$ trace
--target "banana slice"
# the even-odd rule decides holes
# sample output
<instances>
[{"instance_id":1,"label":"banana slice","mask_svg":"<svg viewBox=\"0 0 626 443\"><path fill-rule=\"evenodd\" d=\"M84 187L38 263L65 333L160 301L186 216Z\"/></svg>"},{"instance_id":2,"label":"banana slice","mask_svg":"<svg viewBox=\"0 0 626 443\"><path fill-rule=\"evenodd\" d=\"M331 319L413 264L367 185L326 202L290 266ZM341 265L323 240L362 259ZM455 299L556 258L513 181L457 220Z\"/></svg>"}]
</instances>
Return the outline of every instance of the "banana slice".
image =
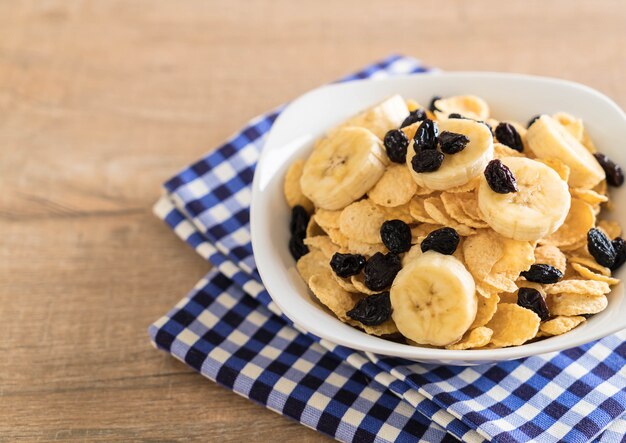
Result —
<instances>
[{"instance_id":1,"label":"banana slice","mask_svg":"<svg viewBox=\"0 0 626 443\"><path fill-rule=\"evenodd\" d=\"M387 132L392 129L397 129L409 114L409 110L405 101L400 95L396 94L379 103L363 112L347 120L335 130L345 127L350 126L362 127L368 129L382 140Z\"/></svg>"},{"instance_id":2,"label":"banana slice","mask_svg":"<svg viewBox=\"0 0 626 443\"><path fill-rule=\"evenodd\" d=\"M474 321L477 311L477 298L475 294L475 284L471 275L460 261L451 255L444 255L434 251L427 251L408 263L397 275L390 291L390 298L393 309L392 317L402 335L420 344L443 346L459 341Z\"/></svg>"},{"instance_id":3,"label":"banana slice","mask_svg":"<svg viewBox=\"0 0 626 443\"><path fill-rule=\"evenodd\" d=\"M419 186L435 190L444 190L463 185L467 183L473 178L481 174L489 161L493 159L494 152L492 135L486 125L471 120L459 119L450 119L438 123L440 133L446 131L462 134L469 138L469 142L461 152L451 155L446 155L440 168L434 172L418 173L413 170L411 161L415 153L412 140L408 148L406 162L414 180Z\"/></svg>"},{"instance_id":4,"label":"banana slice","mask_svg":"<svg viewBox=\"0 0 626 443\"><path fill-rule=\"evenodd\" d=\"M438 119L445 119L450 113L458 113L465 117L478 120L486 120L489 116L490 111L487 103L479 97L471 95L464 95L462 96L455 96L443 98L435 101L434 105L437 109L434 113Z\"/></svg>"},{"instance_id":5,"label":"banana slice","mask_svg":"<svg viewBox=\"0 0 626 443\"><path fill-rule=\"evenodd\" d=\"M370 131L364 128L354 127L344 127L335 132L316 146L304 165L300 182L302 192L319 208L330 210L338 210L348 205L361 197L370 190L383 175L386 165L386 155L381 140Z\"/></svg>"},{"instance_id":6,"label":"banana slice","mask_svg":"<svg viewBox=\"0 0 626 443\"><path fill-rule=\"evenodd\" d=\"M529 148L537 158L558 158L570 168L570 176L568 180L570 187L588 189L592 188L605 178L605 174L602 168L590 152L563 125L547 115L543 115L535 121L527 131L526 138Z\"/></svg>"},{"instance_id":7,"label":"banana slice","mask_svg":"<svg viewBox=\"0 0 626 443\"><path fill-rule=\"evenodd\" d=\"M523 241L535 241L552 234L562 225L569 211L571 199L567 185L552 168L540 162L531 159L520 157L505 157L500 160L510 169L517 182L518 192L503 194L496 193L490 187L483 173L479 186L478 195L478 204L486 222L497 232L506 237Z\"/></svg>"}]
</instances>

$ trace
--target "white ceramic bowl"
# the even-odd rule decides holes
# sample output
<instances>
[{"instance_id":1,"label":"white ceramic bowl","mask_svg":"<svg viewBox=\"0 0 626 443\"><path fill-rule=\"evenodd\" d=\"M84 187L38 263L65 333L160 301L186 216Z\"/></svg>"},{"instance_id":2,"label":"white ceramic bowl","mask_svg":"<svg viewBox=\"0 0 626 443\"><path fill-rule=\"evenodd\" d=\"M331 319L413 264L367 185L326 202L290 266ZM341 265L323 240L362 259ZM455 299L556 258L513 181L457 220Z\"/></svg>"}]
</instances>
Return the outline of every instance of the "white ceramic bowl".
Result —
<instances>
[{"instance_id":1,"label":"white ceramic bowl","mask_svg":"<svg viewBox=\"0 0 626 443\"><path fill-rule=\"evenodd\" d=\"M613 287L606 310L592 317L589 321L568 333L521 346L501 349L456 351L404 345L368 335L341 322L312 299L307 287L298 274L287 247L290 212L284 200L282 188L284 173L293 159L307 157L314 140L331 127L359 111L395 93L427 104L434 95L447 96L461 94L476 94L488 102L495 117L501 120L511 119L526 123L535 114L566 111L582 118L597 148L626 168L626 115L613 101L598 92L583 85L556 79L497 73L431 73L328 85L311 91L292 102L280 115L269 134L254 176L251 216L252 243L257 266L267 290L284 313L299 326L322 338L351 348L381 355L402 357L413 361L457 365L473 365L514 359L571 348L601 338L626 327L626 298L623 284ZM626 186L611 190L616 207L611 215L626 228ZM626 278L626 264L617 277Z\"/></svg>"}]
</instances>

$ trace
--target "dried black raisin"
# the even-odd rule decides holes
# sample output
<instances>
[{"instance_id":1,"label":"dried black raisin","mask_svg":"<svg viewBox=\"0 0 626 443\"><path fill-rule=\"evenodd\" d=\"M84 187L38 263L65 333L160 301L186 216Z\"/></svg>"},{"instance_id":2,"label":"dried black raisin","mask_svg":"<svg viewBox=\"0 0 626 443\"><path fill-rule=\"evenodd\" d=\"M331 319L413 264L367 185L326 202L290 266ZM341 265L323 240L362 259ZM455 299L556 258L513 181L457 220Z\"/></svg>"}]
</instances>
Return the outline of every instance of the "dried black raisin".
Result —
<instances>
[{"instance_id":1,"label":"dried black raisin","mask_svg":"<svg viewBox=\"0 0 626 443\"><path fill-rule=\"evenodd\" d=\"M432 150L428 149L417 152L410 162L414 171L420 173L428 172L432 172L438 170L442 163L444 159L444 155L440 152L436 150Z\"/></svg>"},{"instance_id":2,"label":"dried black raisin","mask_svg":"<svg viewBox=\"0 0 626 443\"><path fill-rule=\"evenodd\" d=\"M453 254L456 250L460 240L460 237L455 229L448 227L444 227L435 230L428 234L421 244L421 249L423 253L429 250L433 250L442 254L449 255Z\"/></svg>"},{"instance_id":3,"label":"dried black raisin","mask_svg":"<svg viewBox=\"0 0 626 443\"><path fill-rule=\"evenodd\" d=\"M522 152L524 148L521 138L514 126L508 123L499 123L495 130L495 135L498 141L499 142L517 151Z\"/></svg>"},{"instance_id":4,"label":"dried black raisin","mask_svg":"<svg viewBox=\"0 0 626 443\"><path fill-rule=\"evenodd\" d=\"M617 237L611 242L616 252L616 257L613 265L610 269L613 271L617 270L620 267L626 262L626 243L623 238Z\"/></svg>"},{"instance_id":5,"label":"dried black raisin","mask_svg":"<svg viewBox=\"0 0 626 443\"><path fill-rule=\"evenodd\" d=\"M624 175L621 167L612 161L604 154L598 153L593 154L605 172L607 183L612 186L617 187L621 186L624 182Z\"/></svg>"},{"instance_id":6,"label":"dried black raisin","mask_svg":"<svg viewBox=\"0 0 626 443\"><path fill-rule=\"evenodd\" d=\"M463 150L469 142L469 139L465 135L457 133L447 131L443 131L439 136L438 140L440 148L443 153L451 155L459 152Z\"/></svg>"},{"instance_id":7,"label":"dried black raisin","mask_svg":"<svg viewBox=\"0 0 626 443\"><path fill-rule=\"evenodd\" d=\"M309 215L305 209L301 205L297 205L292 208L290 227L290 234L305 233L306 229L309 222Z\"/></svg>"},{"instance_id":8,"label":"dried black raisin","mask_svg":"<svg viewBox=\"0 0 626 443\"><path fill-rule=\"evenodd\" d=\"M505 194L518 191L516 180L509 168L496 158L495 160L491 160L485 169L484 174L491 189L496 193Z\"/></svg>"},{"instance_id":9,"label":"dried black raisin","mask_svg":"<svg viewBox=\"0 0 626 443\"><path fill-rule=\"evenodd\" d=\"M408 224L400 220L395 219L386 221L382 225L380 231L381 238L383 243L387 248L390 251L397 254L408 251L411 246L411 230Z\"/></svg>"},{"instance_id":10,"label":"dried black raisin","mask_svg":"<svg viewBox=\"0 0 626 443\"><path fill-rule=\"evenodd\" d=\"M520 288L518 292L518 299L517 304L536 313L542 321L548 320L550 317L550 313L543 297L539 291L533 288Z\"/></svg>"},{"instance_id":11,"label":"dried black raisin","mask_svg":"<svg viewBox=\"0 0 626 443\"><path fill-rule=\"evenodd\" d=\"M389 292L387 291L381 293L368 296L358 301L354 307L349 311L347 312L347 316L367 326L374 326L382 324L391 317L392 309Z\"/></svg>"},{"instance_id":12,"label":"dried black raisin","mask_svg":"<svg viewBox=\"0 0 626 443\"><path fill-rule=\"evenodd\" d=\"M388 156L391 161L397 163L405 163L406 161L407 148L409 144L409 140L402 130L394 129L387 132L384 138L384 145Z\"/></svg>"},{"instance_id":13,"label":"dried black raisin","mask_svg":"<svg viewBox=\"0 0 626 443\"><path fill-rule=\"evenodd\" d=\"M359 254L349 254L335 253L331 259L330 266L337 276L342 277L347 277L358 274L365 266L366 260L364 256Z\"/></svg>"},{"instance_id":14,"label":"dried black raisin","mask_svg":"<svg viewBox=\"0 0 626 443\"><path fill-rule=\"evenodd\" d=\"M440 96L434 96L431 101L429 107L429 109L431 112L440 111L440 109L436 107L436 101L437 101L443 98Z\"/></svg>"},{"instance_id":15,"label":"dried black raisin","mask_svg":"<svg viewBox=\"0 0 626 443\"><path fill-rule=\"evenodd\" d=\"M425 120L427 117L425 110L423 108L419 108L415 110L410 112L409 116L407 116L400 126L400 128L403 128L412 124L416 122Z\"/></svg>"},{"instance_id":16,"label":"dried black raisin","mask_svg":"<svg viewBox=\"0 0 626 443\"><path fill-rule=\"evenodd\" d=\"M437 123L429 119L425 119L420 125L417 129L415 134L413 138L414 142L414 149L416 153L422 150L432 150L436 149L437 145L437 139L439 132L438 128Z\"/></svg>"},{"instance_id":17,"label":"dried black raisin","mask_svg":"<svg viewBox=\"0 0 626 443\"><path fill-rule=\"evenodd\" d=\"M401 267L400 257L393 253L383 254L379 252L369 258L366 263L364 270L364 283L369 290L380 291L390 286L395 278L396 274L400 271Z\"/></svg>"},{"instance_id":18,"label":"dried black raisin","mask_svg":"<svg viewBox=\"0 0 626 443\"><path fill-rule=\"evenodd\" d=\"M593 228L588 231L587 238L587 246L590 253L594 258L598 264L610 268L614 265L617 253L610 239L600 230L596 228Z\"/></svg>"},{"instance_id":19,"label":"dried black raisin","mask_svg":"<svg viewBox=\"0 0 626 443\"><path fill-rule=\"evenodd\" d=\"M290 230L291 236L288 245L289 250L291 254L296 261L304 255L306 255L309 251L308 247L304 245L303 240L306 236L306 229L309 222L309 216L306 210L301 205L297 205L292 208L290 224Z\"/></svg>"},{"instance_id":20,"label":"dried black raisin","mask_svg":"<svg viewBox=\"0 0 626 443\"><path fill-rule=\"evenodd\" d=\"M558 269L554 267L547 264L533 264L529 270L520 273L520 275L527 279L526 280L533 282L546 284L550 284L558 282L563 276L563 273Z\"/></svg>"},{"instance_id":21,"label":"dried black raisin","mask_svg":"<svg viewBox=\"0 0 626 443\"><path fill-rule=\"evenodd\" d=\"M531 125L542 116L540 115L536 115L530 119L527 125L527 128L530 128Z\"/></svg>"},{"instance_id":22,"label":"dried black raisin","mask_svg":"<svg viewBox=\"0 0 626 443\"><path fill-rule=\"evenodd\" d=\"M290 252L293 258L297 261L303 256L309 253L309 249L303 242L303 238L296 235L292 235L290 239L288 244Z\"/></svg>"}]
</instances>

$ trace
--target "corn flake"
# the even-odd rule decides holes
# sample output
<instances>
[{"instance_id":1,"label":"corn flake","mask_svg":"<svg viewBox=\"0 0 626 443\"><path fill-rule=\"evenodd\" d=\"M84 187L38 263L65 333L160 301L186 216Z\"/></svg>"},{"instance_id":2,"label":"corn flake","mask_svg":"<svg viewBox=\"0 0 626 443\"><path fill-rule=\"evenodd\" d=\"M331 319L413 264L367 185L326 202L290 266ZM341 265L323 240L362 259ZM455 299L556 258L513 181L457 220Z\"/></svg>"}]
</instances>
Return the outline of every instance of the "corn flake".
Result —
<instances>
[{"instance_id":1,"label":"corn flake","mask_svg":"<svg viewBox=\"0 0 626 443\"><path fill-rule=\"evenodd\" d=\"M597 150L587 131L583 127L583 133L582 137L581 142L586 149L592 154L597 152Z\"/></svg>"},{"instance_id":2,"label":"corn flake","mask_svg":"<svg viewBox=\"0 0 626 443\"><path fill-rule=\"evenodd\" d=\"M418 121L402 128L401 129L401 130L406 136L408 140L412 140L416 132L418 127L420 126L422 122Z\"/></svg>"},{"instance_id":3,"label":"corn flake","mask_svg":"<svg viewBox=\"0 0 626 443\"><path fill-rule=\"evenodd\" d=\"M610 287L606 282L590 280L571 279L569 280L562 280L546 287L546 294L560 294L564 293L585 295L592 296L597 296L606 294L610 292Z\"/></svg>"},{"instance_id":4,"label":"corn flake","mask_svg":"<svg viewBox=\"0 0 626 443\"><path fill-rule=\"evenodd\" d=\"M315 248L321 250L328 259L332 258L335 253L339 251L339 246L333 243L329 237L325 235L320 235L318 236L306 237L303 242L310 248Z\"/></svg>"},{"instance_id":5,"label":"corn flake","mask_svg":"<svg viewBox=\"0 0 626 443\"><path fill-rule=\"evenodd\" d=\"M470 327L470 329L480 327L486 325L491 319L495 313L497 309L498 304L500 300L499 296L494 294L490 297L479 296L477 306L477 313L473 323Z\"/></svg>"},{"instance_id":6,"label":"corn flake","mask_svg":"<svg viewBox=\"0 0 626 443\"><path fill-rule=\"evenodd\" d=\"M312 292L321 303L328 308L341 320L345 322L350 320L347 314L363 296L357 294L351 293L342 289L329 273L332 273L332 271L325 273L313 275L309 280L309 286Z\"/></svg>"},{"instance_id":7,"label":"corn flake","mask_svg":"<svg viewBox=\"0 0 626 443\"><path fill-rule=\"evenodd\" d=\"M322 209L318 209L315 213L313 217L317 223L321 227L325 230L329 228L339 228L339 224L340 216L342 211L340 210L334 211Z\"/></svg>"},{"instance_id":8,"label":"corn flake","mask_svg":"<svg viewBox=\"0 0 626 443\"><path fill-rule=\"evenodd\" d=\"M369 257L373 255L378 252L384 253L388 252L387 248L381 243L372 244L363 242L353 239L348 239L347 242L346 250L351 253L360 254Z\"/></svg>"},{"instance_id":9,"label":"corn flake","mask_svg":"<svg viewBox=\"0 0 626 443\"><path fill-rule=\"evenodd\" d=\"M414 222L414 220L410 213L410 204L409 202L395 207L380 207L384 215L384 219L387 220L397 219L409 224Z\"/></svg>"},{"instance_id":10,"label":"corn flake","mask_svg":"<svg viewBox=\"0 0 626 443\"><path fill-rule=\"evenodd\" d=\"M459 341L453 344L446 346L446 349L453 350L463 350L482 347L486 345L490 342L493 332L492 330L484 326L480 326L467 332Z\"/></svg>"},{"instance_id":11,"label":"corn flake","mask_svg":"<svg viewBox=\"0 0 626 443\"><path fill-rule=\"evenodd\" d=\"M555 171L563 181L567 182L569 178L570 174L570 167L564 163L564 162L557 158L551 157L547 157L537 160L542 163L543 163Z\"/></svg>"},{"instance_id":12,"label":"corn flake","mask_svg":"<svg viewBox=\"0 0 626 443\"><path fill-rule=\"evenodd\" d=\"M349 278L346 278L338 276L333 272L331 274L339 286L346 291L352 293L359 293L362 291L360 291L354 286Z\"/></svg>"},{"instance_id":13,"label":"corn flake","mask_svg":"<svg viewBox=\"0 0 626 443\"><path fill-rule=\"evenodd\" d=\"M595 226L596 217L592 207L587 203L582 200L576 198L572 198L569 212L564 222L558 230L546 238L547 242L564 249L575 249L586 242L587 232Z\"/></svg>"},{"instance_id":14,"label":"corn flake","mask_svg":"<svg viewBox=\"0 0 626 443\"><path fill-rule=\"evenodd\" d=\"M407 265L410 262L422 254L421 248L421 244L415 244L405 253L401 260L401 263L403 267Z\"/></svg>"},{"instance_id":15,"label":"corn flake","mask_svg":"<svg viewBox=\"0 0 626 443\"><path fill-rule=\"evenodd\" d=\"M308 225L307 223L306 233L306 237L312 237L317 236L326 235L326 232L319 226L314 217L310 217Z\"/></svg>"},{"instance_id":16,"label":"corn flake","mask_svg":"<svg viewBox=\"0 0 626 443\"><path fill-rule=\"evenodd\" d=\"M359 274L357 275L353 275L350 279L352 284L355 288L358 291L364 294L369 295L373 295L379 293L375 291L370 290L364 283L363 275Z\"/></svg>"},{"instance_id":17,"label":"corn flake","mask_svg":"<svg viewBox=\"0 0 626 443\"><path fill-rule=\"evenodd\" d=\"M414 220L424 223L432 224L436 224L437 222L429 216L425 209L424 204L425 199L417 196L412 198L409 204L409 208L410 214Z\"/></svg>"},{"instance_id":18,"label":"corn flake","mask_svg":"<svg viewBox=\"0 0 626 443\"><path fill-rule=\"evenodd\" d=\"M566 265L567 261L566 257L561 251L558 247L550 244L542 245L535 248L534 252L535 258L535 263L540 264L547 264L554 267L564 273L566 269Z\"/></svg>"},{"instance_id":19,"label":"corn flake","mask_svg":"<svg viewBox=\"0 0 626 443\"><path fill-rule=\"evenodd\" d=\"M571 196L579 199L586 202L592 206L596 206L600 204L608 201L608 197L593 190L589 189L575 188L571 188L570 191Z\"/></svg>"},{"instance_id":20,"label":"corn flake","mask_svg":"<svg viewBox=\"0 0 626 443\"><path fill-rule=\"evenodd\" d=\"M467 226L458 223L446 214L445 208L442 201L439 197L431 197L424 200L424 208L428 215L437 223L454 228L460 236L469 236L475 234L475 230Z\"/></svg>"},{"instance_id":21,"label":"corn flake","mask_svg":"<svg viewBox=\"0 0 626 443\"><path fill-rule=\"evenodd\" d=\"M551 315L573 316L598 313L604 310L608 304L607 296L603 295L592 295L572 293L561 293L549 295L546 300Z\"/></svg>"},{"instance_id":22,"label":"corn flake","mask_svg":"<svg viewBox=\"0 0 626 443\"><path fill-rule=\"evenodd\" d=\"M573 255L568 258L568 262L573 265L575 263L582 265L607 277L611 275L611 270L597 263L590 255L585 254L585 256Z\"/></svg>"},{"instance_id":23,"label":"corn flake","mask_svg":"<svg viewBox=\"0 0 626 443\"><path fill-rule=\"evenodd\" d=\"M365 325L357 321L353 320L348 321L347 323L362 330L368 334L378 336L383 336L396 335L400 333L393 319L390 319L379 325L371 326Z\"/></svg>"},{"instance_id":24,"label":"corn flake","mask_svg":"<svg viewBox=\"0 0 626 443\"><path fill-rule=\"evenodd\" d=\"M305 162L303 159L297 159L289 167L285 175L284 182L284 195L289 206L292 207L299 205L303 206L307 212L311 212L315 209L312 201L307 198L302 192L300 184L300 180Z\"/></svg>"},{"instance_id":25,"label":"corn flake","mask_svg":"<svg viewBox=\"0 0 626 443\"><path fill-rule=\"evenodd\" d=\"M370 191L368 192L368 196L372 202L385 207L396 207L408 203L415 193L417 186L410 173L406 165L393 164L388 167L383 175Z\"/></svg>"},{"instance_id":26,"label":"corn flake","mask_svg":"<svg viewBox=\"0 0 626 443\"><path fill-rule=\"evenodd\" d=\"M462 246L463 257L468 269L477 283L483 282L486 276L488 275L495 264L502 256L504 252L503 244L499 241L499 237L493 230L478 230L476 235L466 238Z\"/></svg>"},{"instance_id":27,"label":"corn flake","mask_svg":"<svg viewBox=\"0 0 626 443\"><path fill-rule=\"evenodd\" d=\"M464 196L471 196L475 194L471 193L455 193L457 194L443 192L440 196L446 211L451 218L460 223L472 228L487 228L489 225L485 222L481 220L476 220L467 214L463 207L463 200ZM468 201L468 207L470 204L468 199Z\"/></svg>"},{"instance_id":28,"label":"corn flake","mask_svg":"<svg viewBox=\"0 0 626 443\"><path fill-rule=\"evenodd\" d=\"M349 239L341 232L339 228L328 228L327 233L332 242L337 245L343 248L349 247Z\"/></svg>"},{"instance_id":29,"label":"corn flake","mask_svg":"<svg viewBox=\"0 0 626 443\"><path fill-rule=\"evenodd\" d=\"M516 304L500 303L497 310L492 318L485 326L493 331L490 343L497 347L503 347L520 345L535 337L539 329L540 319L537 314Z\"/></svg>"},{"instance_id":30,"label":"corn flake","mask_svg":"<svg viewBox=\"0 0 626 443\"><path fill-rule=\"evenodd\" d=\"M311 277L316 274L321 274L330 270L329 260L325 254L320 249L311 249L310 252L301 257L297 262L296 267L303 280L308 282Z\"/></svg>"},{"instance_id":31,"label":"corn flake","mask_svg":"<svg viewBox=\"0 0 626 443\"><path fill-rule=\"evenodd\" d=\"M351 239L356 239L363 242L374 244L381 242L380 233L381 224L385 221L385 213L376 205L366 198L351 204L342 210L340 217L339 224L339 228L342 234Z\"/></svg>"},{"instance_id":32,"label":"corn flake","mask_svg":"<svg viewBox=\"0 0 626 443\"><path fill-rule=\"evenodd\" d=\"M462 116L477 120L486 120L489 116L490 111L487 103L479 97L472 95L464 95L460 96L454 96L442 98L438 100L434 104L436 108L435 115L438 119L446 119L448 114L455 113L462 114Z\"/></svg>"},{"instance_id":33,"label":"corn flake","mask_svg":"<svg viewBox=\"0 0 626 443\"><path fill-rule=\"evenodd\" d=\"M583 123L581 119L577 118L572 115L565 112L558 112L551 117L559 123L579 141L583 141L584 131Z\"/></svg>"},{"instance_id":34,"label":"corn flake","mask_svg":"<svg viewBox=\"0 0 626 443\"><path fill-rule=\"evenodd\" d=\"M447 189L446 188L446 192L451 193L460 193L469 192L475 190L478 186L480 182L480 176L477 176L469 181L465 184L454 187Z\"/></svg>"},{"instance_id":35,"label":"corn flake","mask_svg":"<svg viewBox=\"0 0 626 443\"><path fill-rule=\"evenodd\" d=\"M494 159L501 159L507 157L524 157L524 154L501 143L496 142L494 145Z\"/></svg>"},{"instance_id":36,"label":"corn flake","mask_svg":"<svg viewBox=\"0 0 626 443\"><path fill-rule=\"evenodd\" d=\"M592 272L590 269L578 263L571 263L573 269L577 271L581 277L591 280L597 281L604 282L611 286L612 285L616 285L620 283L620 280L612 277Z\"/></svg>"},{"instance_id":37,"label":"corn flake","mask_svg":"<svg viewBox=\"0 0 626 443\"><path fill-rule=\"evenodd\" d=\"M548 336L555 336L560 335L569 331L576 327L585 321L585 318L581 316L558 316L541 324L540 329L541 332Z\"/></svg>"}]
</instances>

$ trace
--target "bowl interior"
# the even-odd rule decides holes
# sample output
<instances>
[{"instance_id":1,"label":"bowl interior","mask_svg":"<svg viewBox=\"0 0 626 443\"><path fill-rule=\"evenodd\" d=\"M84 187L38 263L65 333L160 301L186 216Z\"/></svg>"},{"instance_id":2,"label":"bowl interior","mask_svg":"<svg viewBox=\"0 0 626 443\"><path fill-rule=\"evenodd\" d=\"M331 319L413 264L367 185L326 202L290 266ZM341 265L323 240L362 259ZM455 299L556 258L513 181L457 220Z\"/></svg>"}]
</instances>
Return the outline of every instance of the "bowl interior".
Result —
<instances>
[{"instance_id":1,"label":"bowl interior","mask_svg":"<svg viewBox=\"0 0 626 443\"><path fill-rule=\"evenodd\" d=\"M255 173L251 213L252 240L256 263L265 285L273 299L287 316L300 326L321 338L356 349L418 361L448 364L479 364L511 359L570 348L602 337L626 327L626 300L623 283L616 286L610 295L608 308L568 334L517 347L491 350L453 351L410 346L392 342L368 335L342 323L314 300L298 274L287 247L288 237L289 209L284 200L282 188L284 173L294 159L307 157L314 140L349 116L395 93L427 105L434 95L476 94L489 102L492 116L500 120L514 120L525 124L535 114L565 111L582 118L597 147L618 163L626 166L626 150L622 149L626 136L626 116L615 103L596 91L581 85L560 80L512 74L480 73L435 73L370 80L364 80L326 86L307 93L290 104L276 121L269 135ZM608 217L619 221L622 226L626 226L626 208L623 204L626 191L623 187L610 190L616 207ZM626 266L618 272L617 278L625 278Z\"/></svg>"}]
</instances>

